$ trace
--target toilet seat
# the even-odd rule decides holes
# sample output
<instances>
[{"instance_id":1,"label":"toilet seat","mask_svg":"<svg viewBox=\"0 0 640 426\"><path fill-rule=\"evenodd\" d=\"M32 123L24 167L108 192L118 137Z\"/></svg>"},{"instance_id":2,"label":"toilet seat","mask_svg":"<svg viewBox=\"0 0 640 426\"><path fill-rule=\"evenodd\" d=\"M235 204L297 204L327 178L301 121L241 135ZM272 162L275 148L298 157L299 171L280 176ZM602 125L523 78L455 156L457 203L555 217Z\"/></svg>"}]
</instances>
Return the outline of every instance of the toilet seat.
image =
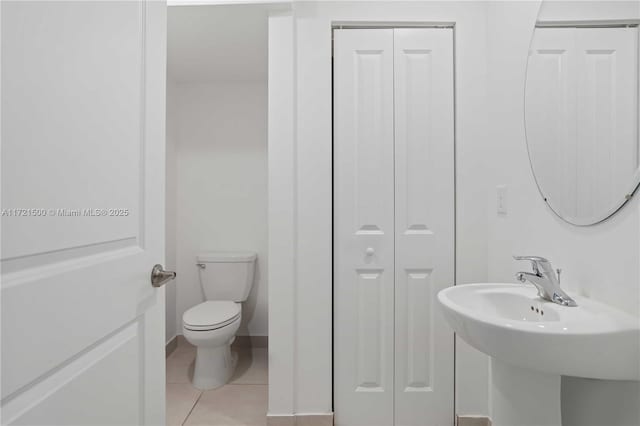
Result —
<instances>
[{"instance_id":1,"label":"toilet seat","mask_svg":"<svg viewBox=\"0 0 640 426\"><path fill-rule=\"evenodd\" d=\"M230 301L206 301L191 308L184 313L183 318L183 325L185 329L197 331L205 331L218 329L226 326L239 319L241 312L241 304Z\"/></svg>"}]
</instances>

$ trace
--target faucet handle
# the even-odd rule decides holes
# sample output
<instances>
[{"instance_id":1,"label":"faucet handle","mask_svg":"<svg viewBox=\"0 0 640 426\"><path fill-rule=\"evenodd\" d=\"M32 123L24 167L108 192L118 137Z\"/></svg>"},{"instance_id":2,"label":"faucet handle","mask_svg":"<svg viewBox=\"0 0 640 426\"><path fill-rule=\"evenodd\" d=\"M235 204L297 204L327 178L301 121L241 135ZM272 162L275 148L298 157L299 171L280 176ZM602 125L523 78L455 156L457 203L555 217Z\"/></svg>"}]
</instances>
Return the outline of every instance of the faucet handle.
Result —
<instances>
[{"instance_id":1,"label":"faucet handle","mask_svg":"<svg viewBox=\"0 0 640 426\"><path fill-rule=\"evenodd\" d=\"M538 256L515 256L515 255L512 257L516 260L527 260L533 262L540 263L547 262L549 261L545 258Z\"/></svg>"},{"instance_id":2,"label":"faucet handle","mask_svg":"<svg viewBox=\"0 0 640 426\"><path fill-rule=\"evenodd\" d=\"M535 274L540 275L540 265L549 265L549 261L545 258L538 256L512 256L516 260L525 260L531 262L532 268ZM547 269L543 266L542 266L543 270Z\"/></svg>"}]
</instances>

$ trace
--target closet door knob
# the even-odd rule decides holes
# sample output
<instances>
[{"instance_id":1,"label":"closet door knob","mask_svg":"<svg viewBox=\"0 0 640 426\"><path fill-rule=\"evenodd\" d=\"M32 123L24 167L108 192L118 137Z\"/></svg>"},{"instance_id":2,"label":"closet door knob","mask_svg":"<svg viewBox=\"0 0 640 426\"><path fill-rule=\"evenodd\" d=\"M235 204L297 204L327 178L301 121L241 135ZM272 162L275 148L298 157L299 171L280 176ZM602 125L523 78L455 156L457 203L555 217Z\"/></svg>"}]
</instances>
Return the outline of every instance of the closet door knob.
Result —
<instances>
[{"instance_id":1,"label":"closet door knob","mask_svg":"<svg viewBox=\"0 0 640 426\"><path fill-rule=\"evenodd\" d=\"M371 256L375 254L375 250L372 248L370 247L365 250L365 254L368 256Z\"/></svg>"}]
</instances>

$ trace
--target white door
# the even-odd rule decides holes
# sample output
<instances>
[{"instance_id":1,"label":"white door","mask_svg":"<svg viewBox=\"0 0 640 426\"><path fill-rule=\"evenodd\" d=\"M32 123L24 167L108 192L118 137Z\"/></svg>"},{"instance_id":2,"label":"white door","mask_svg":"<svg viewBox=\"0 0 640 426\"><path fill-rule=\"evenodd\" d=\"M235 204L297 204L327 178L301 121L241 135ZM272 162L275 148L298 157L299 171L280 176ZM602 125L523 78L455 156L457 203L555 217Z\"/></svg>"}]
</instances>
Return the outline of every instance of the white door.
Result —
<instances>
[{"instance_id":1,"label":"white door","mask_svg":"<svg viewBox=\"0 0 640 426\"><path fill-rule=\"evenodd\" d=\"M444 425L453 424L453 335L435 306L436 292L454 283L454 187L453 42L452 29L349 29L334 31L334 407L336 424L341 426Z\"/></svg>"},{"instance_id":2,"label":"white door","mask_svg":"<svg viewBox=\"0 0 640 426\"><path fill-rule=\"evenodd\" d=\"M152 425L164 424L164 291L150 285L151 266L164 260L164 179L165 7L164 2L1 2L2 59L2 379L2 423L33 425Z\"/></svg>"},{"instance_id":3,"label":"white door","mask_svg":"<svg viewBox=\"0 0 640 426\"><path fill-rule=\"evenodd\" d=\"M387 426L393 425L394 323L394 235L393 54L393 29L361 29L355 30L335 30L334 35L334 264L334 407L336 425Z\"/></svg>"},{"instance_id":4,"label":"white door","mask_svg":"<svg viewBox=\"0 0 640 426\"><path fill-rule=\"evenodd\" d=\"M395 318L395 426L434 425L442 426L453 424L454 406L454 336L436 305L437 292L454 284L454 195L454 138L453 33L452 29L396 29L394 33L395 73Z\"/></svg>"}]
</instances>

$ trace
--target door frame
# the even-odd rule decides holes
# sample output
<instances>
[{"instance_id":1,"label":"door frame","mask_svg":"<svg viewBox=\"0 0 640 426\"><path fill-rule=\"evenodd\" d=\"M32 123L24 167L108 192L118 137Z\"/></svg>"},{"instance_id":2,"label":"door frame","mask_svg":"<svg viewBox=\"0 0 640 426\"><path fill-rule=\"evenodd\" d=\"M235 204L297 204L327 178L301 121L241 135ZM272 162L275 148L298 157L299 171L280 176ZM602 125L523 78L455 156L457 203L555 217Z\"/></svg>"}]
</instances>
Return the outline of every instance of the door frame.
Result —
<instances>
[{"instance_id":1,"label":"door frame","mask_svg":"<svg viewBox=\"0 0 640 426\"><path fill-rule=\"evenodd\" d=\"M334 351L335 347L334 318L334 303L335 267L333 255L335 247L334 228L334 195L335 191L333 170L335 161L334 150L335 137L334 130L334 76L334 31L340 29L357 29L434 28L444 28L452 30L453 38L453 145L454 200L453 211L454 216L453 245L453 271L454 281L453 285L457 285L457 196L457 128L458 122L456 85L457 87L456 34L456 23L447 21L437 22L420 21L414 22L392 21L333 21L331 28L331 204L331 275L332 279L331 286L331 382L331 402L332 412L335 408L335 373ZM454 332L453 337L453 396L453 409L452 418L455 423L456 415L456 336Z\"/></svg>"}]
</instances>

